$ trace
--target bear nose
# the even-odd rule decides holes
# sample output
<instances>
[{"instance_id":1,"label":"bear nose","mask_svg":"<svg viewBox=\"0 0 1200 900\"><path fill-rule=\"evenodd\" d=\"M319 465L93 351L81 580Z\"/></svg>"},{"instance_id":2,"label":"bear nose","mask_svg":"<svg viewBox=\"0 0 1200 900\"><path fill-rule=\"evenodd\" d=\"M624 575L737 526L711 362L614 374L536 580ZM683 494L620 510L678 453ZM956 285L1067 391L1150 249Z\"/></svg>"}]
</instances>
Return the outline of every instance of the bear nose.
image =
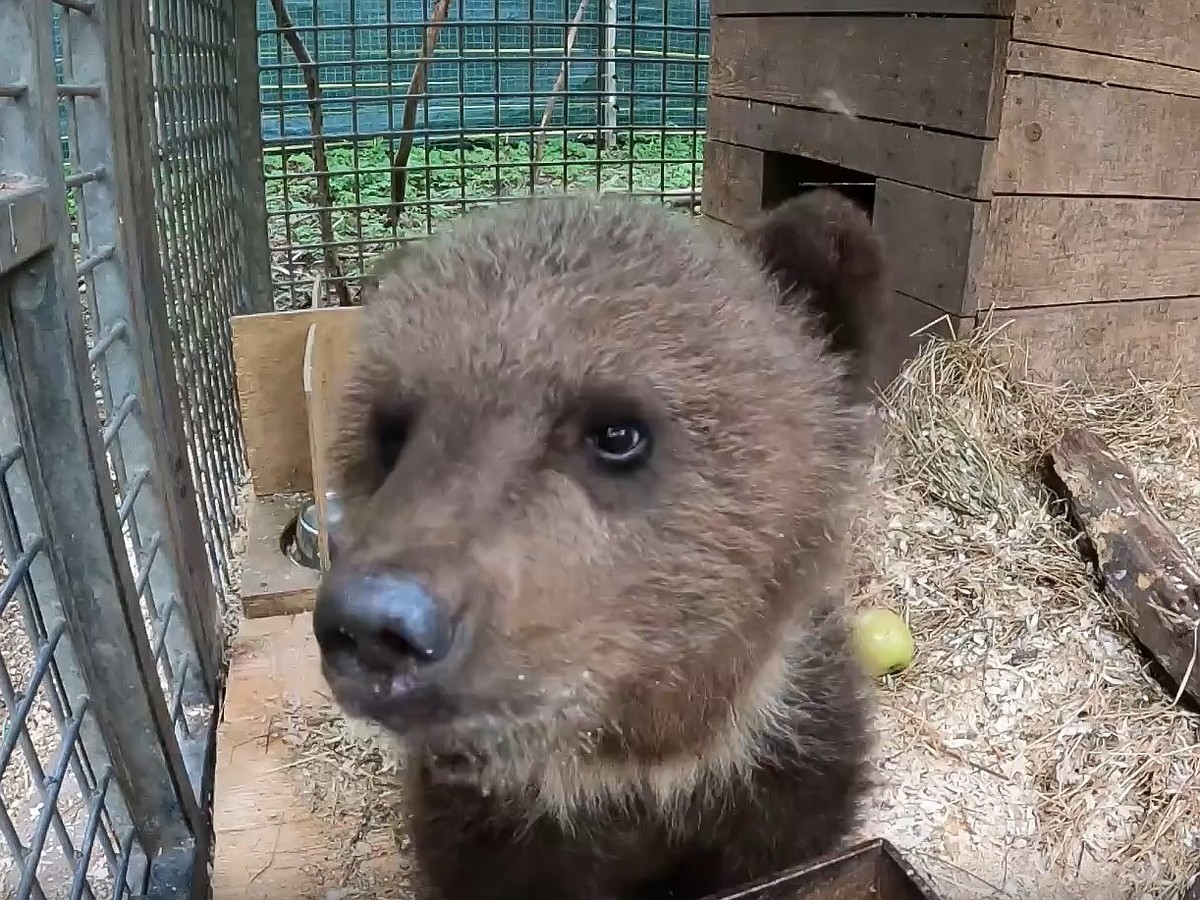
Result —
<instances>
[{"instance_id":1,"label":"bear nose","mask_svg":"<svg viewBox=\"0 0 1200 900\"><path fill-rule=\"evenodd\" d=\"M417 580L404 574L366 573L338 573L331 570L322 581L314 612L314 633L322 653L335 669L344 669L351 664L378 674L389 675L411 670L414 665L436 662L448 654L453 638L453 624L444 606Z\"/></svg>"}]
</instances>

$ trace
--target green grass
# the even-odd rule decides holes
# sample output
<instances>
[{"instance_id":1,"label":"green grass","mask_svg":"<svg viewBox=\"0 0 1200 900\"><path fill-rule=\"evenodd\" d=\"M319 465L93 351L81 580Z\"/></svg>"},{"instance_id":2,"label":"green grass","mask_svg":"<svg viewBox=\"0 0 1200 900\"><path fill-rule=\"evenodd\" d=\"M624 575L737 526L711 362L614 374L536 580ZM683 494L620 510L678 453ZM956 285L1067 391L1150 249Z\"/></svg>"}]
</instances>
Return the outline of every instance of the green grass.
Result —
<instances>
[{"instance_id":1,"label":"green grass","mask_svg":"<svg viewBox=\"0 0 1200 900\"><path fill-rule=\"evenodd\" d=\"M527 140L490 142L447 148L414 146L409 162L405 205L394 230L386 222L391 193L389 148L384 141L329 147L331 225L342 272L350 280L360 275L373 258L401 240L423 236L470 209L493 204L497 199L578 191L628 191L655 195L677 193L684 208L690 208L690 194L699 192L703 150L703 136L635 136L609 152L579 141L547 140L535 187L531 187L530 145ZM307 305L315 275L326 276L310 147L271 149L264 154L264 171L277 307L285 308Z\"/></svg>"}]
</instances>

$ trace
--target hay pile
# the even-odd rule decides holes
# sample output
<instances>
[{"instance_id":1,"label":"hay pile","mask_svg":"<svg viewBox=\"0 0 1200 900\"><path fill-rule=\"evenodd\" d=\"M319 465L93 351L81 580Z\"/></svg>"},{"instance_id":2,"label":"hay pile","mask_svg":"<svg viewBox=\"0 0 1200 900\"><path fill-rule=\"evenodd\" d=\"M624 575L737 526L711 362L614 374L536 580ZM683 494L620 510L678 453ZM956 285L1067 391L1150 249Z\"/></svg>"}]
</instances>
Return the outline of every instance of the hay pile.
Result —
<instances>
[{"instance_id":1,"label":"hay pile","mask_svg":"<svg viewBox=\"0 0 1200 900\"><path fill-rule=\"evenodd\" d=\"M1200 862L1200 716L1172 704L1092 583L1066 524L1049 517L1029 473L1032 464L1065 428L1084 425L1100 433L1132 468L1188 546L1200 552L1200 431L1179 385L1131 383L1118 389L1054 388L1011 377L1004 334L984 327L967 340L935 341L908 366L881 403L885 438L856 528L858 604L888 606L906 615L918 644L918 658L906 673L881 685L878 695L877 787L868 806L863 836L887 836L927 872L947 900L981 897L1175 898ZM328 787L313 802L324 813L354 795L365 828L398 821L396 788L385 753L329 711L294 710L288 726L299 749L322 748L305 780Z\"/></svg>"},{"instance_id":2,"label":"hay pile","mask_svg":"<svg viewBox=\"0 0 1200 900\"><path fill-rule=\"evenodd\" d=\"M871 493L856 530L860 606L880 605L904 612L918 643L914 667L881 687L878 698L877 789L863 831L889 837L927 871L947 899L982 897L1176 898L1200 863L1200 717L1179 707L1148 674L1147 665L1092 582L1067 525L1046 513L1031 466L1066 428L1085 425L1100 434L1129 465L1189 548L1200 553L1200 431L1181 385L1131 382L1117 389L1049 387L1011 376L1014 347L989 326L967 340L934 342L912 362L882 400L885 440L873 473Z\"/></svg>"}]
</instances>

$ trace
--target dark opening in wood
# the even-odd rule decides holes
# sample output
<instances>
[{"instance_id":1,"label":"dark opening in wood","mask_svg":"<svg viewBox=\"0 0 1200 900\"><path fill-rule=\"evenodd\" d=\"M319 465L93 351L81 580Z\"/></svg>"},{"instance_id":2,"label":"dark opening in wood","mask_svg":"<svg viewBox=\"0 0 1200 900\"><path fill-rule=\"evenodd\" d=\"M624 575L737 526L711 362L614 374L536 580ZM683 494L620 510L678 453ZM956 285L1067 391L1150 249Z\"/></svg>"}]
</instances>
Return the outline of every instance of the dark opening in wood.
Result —
<instances>
[{"instance_id":1,"label":"dark opening in wood","mask_svg":"<svg viewBox=\"0 0 1200 900\"><path fill-rule=\"evenodd\" d=\"M865 209L870 217L874 213L876 181L874 176L838 165L798 155L768 151L763 153L762 196L762 209L770 209L793 197L818 188L834 188Z\"/></svg>"}]
</instances>

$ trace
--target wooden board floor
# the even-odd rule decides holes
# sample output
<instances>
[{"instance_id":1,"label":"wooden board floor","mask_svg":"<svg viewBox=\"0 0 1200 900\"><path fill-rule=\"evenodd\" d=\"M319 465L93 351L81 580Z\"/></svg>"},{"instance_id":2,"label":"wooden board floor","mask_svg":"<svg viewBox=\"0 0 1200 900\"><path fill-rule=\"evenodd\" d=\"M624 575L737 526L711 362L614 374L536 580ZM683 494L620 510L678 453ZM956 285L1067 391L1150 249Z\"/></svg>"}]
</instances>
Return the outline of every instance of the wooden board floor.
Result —
<instances>
[{"instance_id":1,"label":"wooden board floor","mask_svg":"<svg viewBox=\"0 0 1200 900\"><path fill-rule=\"evenodd\" d=\"M280 900L285 897L300 900L364 900L368 897L392 900L408 897L408 865L389 829L366 830L354 815L342 820L314 814L307 790L315 770L297 762L299 755L282 737L289 704L302 703L328 707L327 690L319 671L318 656L309 614L244 620L233 648L223 717L218 736L214 810L215 827L214 892L215 900ZM352 855L363 860L352 885L345 883L346 858Z\"/></svg>"}]
</instances>

